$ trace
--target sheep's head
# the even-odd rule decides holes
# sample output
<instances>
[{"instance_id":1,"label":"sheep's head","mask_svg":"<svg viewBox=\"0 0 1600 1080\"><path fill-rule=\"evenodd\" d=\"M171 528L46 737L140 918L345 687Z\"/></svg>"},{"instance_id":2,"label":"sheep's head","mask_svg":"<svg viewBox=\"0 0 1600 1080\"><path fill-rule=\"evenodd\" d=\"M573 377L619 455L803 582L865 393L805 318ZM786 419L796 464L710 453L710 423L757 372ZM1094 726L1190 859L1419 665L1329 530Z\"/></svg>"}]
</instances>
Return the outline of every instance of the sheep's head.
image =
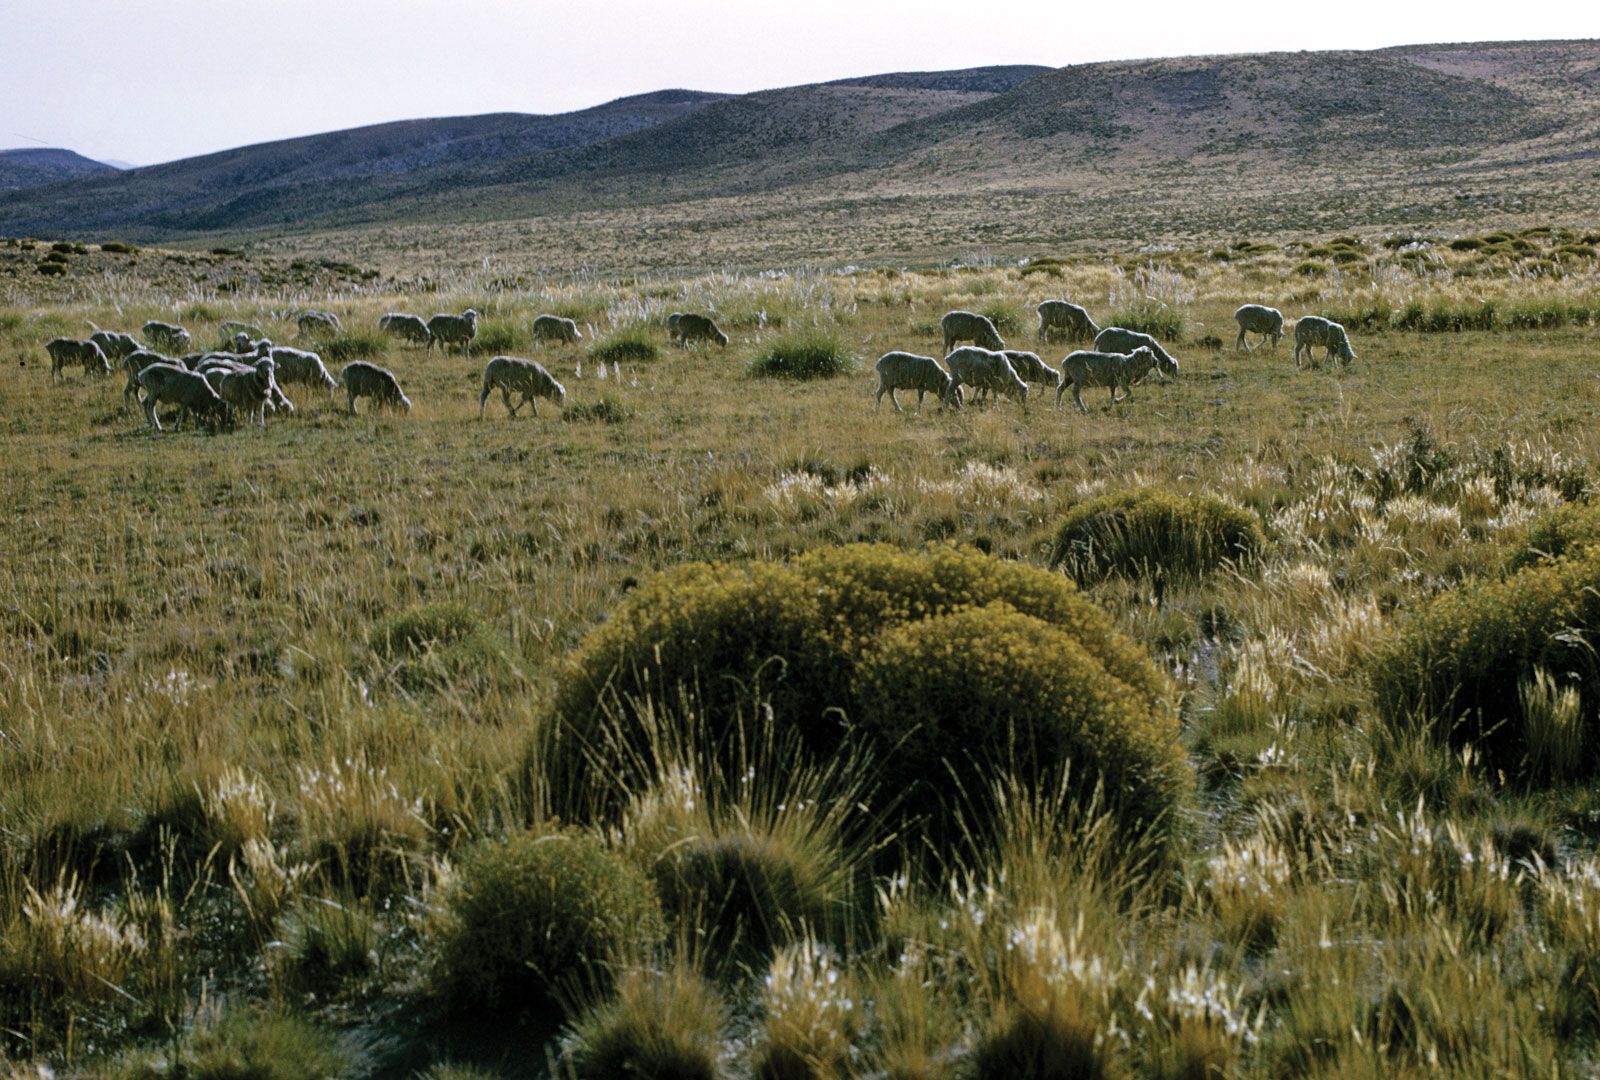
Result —
<instances>
[{"instance_id":1,"label":"sheep's head","mask_svg":"<svg viewBox=\"0 0 1600 1080\"><path fill-rule=\"evenodd\" d=\"M475 332L478 314L475 310L469 308L462 315L463 320L467 323L469 328Z\"/></svg>"}]
</instances>

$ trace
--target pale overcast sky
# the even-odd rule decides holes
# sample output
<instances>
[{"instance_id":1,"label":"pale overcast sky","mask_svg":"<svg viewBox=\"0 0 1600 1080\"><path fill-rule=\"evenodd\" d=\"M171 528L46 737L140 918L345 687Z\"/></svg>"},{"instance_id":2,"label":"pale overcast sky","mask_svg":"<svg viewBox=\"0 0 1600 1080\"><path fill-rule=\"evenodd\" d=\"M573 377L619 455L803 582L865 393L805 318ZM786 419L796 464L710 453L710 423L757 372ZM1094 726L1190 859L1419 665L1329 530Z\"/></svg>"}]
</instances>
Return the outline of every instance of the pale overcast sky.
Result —
<instances>
[{"instance_id":1,"label":"pale overcast sky","mask_svg":"<svg viewBox=\"0 0 1600 1080\"><path fill-rule=\"evenodd\" d=\"M0 147L64 146L97 158L152 163L257 142L390 120L503 111L559 113L669 86L738 92L876 73L1022 63L1056 66L1102 60L1228 52L1373 47L1443 41L1600 37L1600 3L1353 0L1335 5L1270 2L1049 2L1045 0L793 0L773 5L745 0L527 0L0 0Z\"/></svg>"}]
</instances>

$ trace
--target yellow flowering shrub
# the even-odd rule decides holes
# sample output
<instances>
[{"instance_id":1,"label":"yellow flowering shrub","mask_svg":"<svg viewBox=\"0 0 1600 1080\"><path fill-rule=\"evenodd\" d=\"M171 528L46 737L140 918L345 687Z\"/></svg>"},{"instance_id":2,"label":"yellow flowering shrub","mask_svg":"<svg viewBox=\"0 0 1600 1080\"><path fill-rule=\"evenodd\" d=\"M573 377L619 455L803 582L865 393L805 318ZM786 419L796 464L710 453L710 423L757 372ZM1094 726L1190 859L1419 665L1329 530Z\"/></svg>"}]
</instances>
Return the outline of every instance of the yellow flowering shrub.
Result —
<instances>
[{"instance_id":1,"label":"yellow flowering shrub","mask_svg":"<svg viewBox=\"0 0 1600 1080\"><path fill-rule=\"evenodd\" d=\"M1252 513L1208 494L1180 495L1150 488L1111 493L1082 503L1069 511L1059 528L1051 566L1064 566L1078 581L1087 583L1112 574L1134 577L1192 578L1217 570L1225 560L1248 562L1257 559L1267 544L1259 519Z\"/></svg>"}]
</instances>

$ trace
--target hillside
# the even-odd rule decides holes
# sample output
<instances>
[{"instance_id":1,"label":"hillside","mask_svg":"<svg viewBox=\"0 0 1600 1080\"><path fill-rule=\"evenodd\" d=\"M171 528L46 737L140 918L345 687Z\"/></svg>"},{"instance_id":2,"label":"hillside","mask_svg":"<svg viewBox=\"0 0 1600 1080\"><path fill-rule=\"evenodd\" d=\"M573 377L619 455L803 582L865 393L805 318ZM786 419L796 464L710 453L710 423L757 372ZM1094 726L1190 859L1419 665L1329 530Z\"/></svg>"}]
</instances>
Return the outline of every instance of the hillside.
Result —
<instances>
[{"instance_id":1,"label":"hillside","mask_svg":"<svg viewBox=\"0 0 1600 1080\"><path fill-rule=\"evenodd\" d=\"M0 192L16 191L91 176L116 173L117 169L113 166L87 158L70 150L55 148L24 148L20 149L0 150Z\"/></svg>"}]
</instances>

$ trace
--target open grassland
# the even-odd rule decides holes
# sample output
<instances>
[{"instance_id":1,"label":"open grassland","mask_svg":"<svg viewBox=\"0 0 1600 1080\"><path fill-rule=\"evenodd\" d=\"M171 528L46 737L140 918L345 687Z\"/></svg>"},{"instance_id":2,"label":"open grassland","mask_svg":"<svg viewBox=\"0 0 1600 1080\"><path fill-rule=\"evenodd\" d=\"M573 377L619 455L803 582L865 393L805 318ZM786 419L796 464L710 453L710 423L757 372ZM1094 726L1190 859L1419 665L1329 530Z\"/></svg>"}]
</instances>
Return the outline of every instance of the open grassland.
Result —
<instances>
[{"instance_id":1,"label":"open grassland","mask_svg":"<svg viewBox=\"0 0 1600 1080\"><path fill-rule=\"evenodd\" d=\"M41 301L16 277L0 316L0 1048L5 1061L124 1076L557 1075L791 1076L1576 1075L1593 1068L1600 1027L1600 816L1590 623L1563 613L1513 683L1527 737L1491 753L1397 690L1393 650L1431 599L1541 563L1600 482L1600 278L1592 235L1542 229L1439 244L1349 239L940 268L560 281L465 273L414 295L359 284L311 297L303 286L150 285L129 265ZM927 748L917 722L892 747L845 737L832 757L804 757L809 717L784 711L783 682L712 669L655 697L637 761L556 762L553 709L576 694L567 658L609 615L658 600L665 620L713 609L708 587L660 589L652 575L698 561L773 562L870 541L931 561L949 544L1032 570L1025 587L1053 597L1069 576L1152 665L1186 763L1160 828L1120 832L1118 792L1085 793L1084 768L962 770L918 795L945 831L925 832L882 790ZM299 410L260 429L152 434L122 409L121 378L50 380L45 340L166 318L210 345L221 319L253 321L286 343L302 306L337 311L347 331L328 348L391 366L415 405L409 415L343 413L343 399L289 387ZM1027 406L874 413L872 360L892 348L935 355L945 310L980 310L1028 349L1038 301L1057 296L1166 341L1182 371L1114 406L1095 388L1083 416L1036 389ZM855 668L861 715L921 717L918 692L971 696L970 717L1056 683L1017 654L1056 640L1015 611L945 614L950 641L1008 643L994 663L941 661L932 618L891 629ZM1293 341L1236 354L1232 310L1245 301L1345 319L1359 358L1350 368L1294 367ZM499 351L538 358L567 386L566 407L476 420L482 362ZM481 311L472 360L372 338L382 312ZM1158 526L1072 532L1096 498L1159 491ZM675 309L713 313L729 346L669 347L663 318ZM699 697L731 700L748 736L735 750L702 736ZM796 578L760 568L749 602L782 622ZM803 381L750 375L752 361L778 354L846 373ZM528 336L541 311L577 319L583 342L538 346ZM1250 537L1219 554L1189 534L1213 518Z\"/></svg>"}]
</instances>

